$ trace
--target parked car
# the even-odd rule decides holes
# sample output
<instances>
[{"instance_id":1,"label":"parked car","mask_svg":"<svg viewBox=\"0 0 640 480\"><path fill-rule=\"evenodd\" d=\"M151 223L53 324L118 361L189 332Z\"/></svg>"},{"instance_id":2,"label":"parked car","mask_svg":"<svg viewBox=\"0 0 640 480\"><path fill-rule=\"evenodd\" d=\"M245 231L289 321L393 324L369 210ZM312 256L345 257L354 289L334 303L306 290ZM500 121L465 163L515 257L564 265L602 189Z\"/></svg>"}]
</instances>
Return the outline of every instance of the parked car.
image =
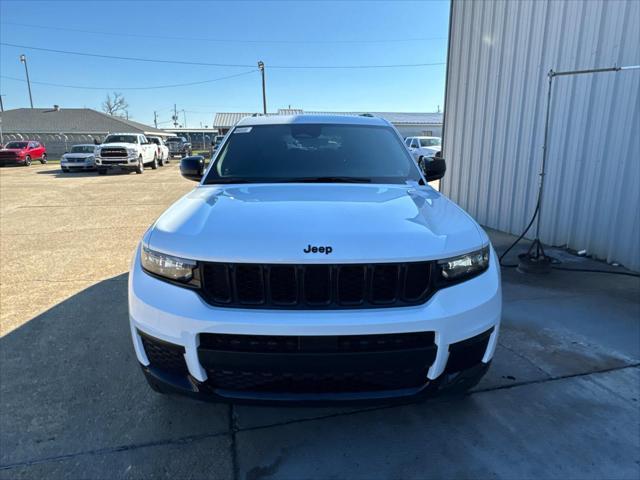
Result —
<instances>
[{"instance_id":1,"label":"parked car","mask_svg":"<svg viewBox=\"0 0 640 480\"><path fill-rule=\"evenodd\" d=\"M145 135L133 133L118 133L108 135L105 139L102 144L97 147L95 153L95 160L98 173L102 175L106 174L108 170L117 168L136 172L138 174L142 174L144 170L145 165L150 165L152 169L158 168L158 161L157 146L146 139Z\"/></svg>"},{"instance_id":2,"label":"parked car","mask_svg":"<svg viewBox=\"0 0 640 480\"><path fill-rule=\"evenodd\" d=\"M47 158L46 147L40 142L32 140L28 140L26 141L9 141L0 151L0 165L19 165L30 166L33 160L39 160L41 164L47 164Z\"/></svg>"},{"instance_id":3,"label":"parked car","mask_svg":"<svg viewBox=\"0 0 640 480\"><path fill-rule=\"evenodd\" d=\"M211 147L210 158L213 158L214 155L217 149L218 149L224 138L224 135L216 135L211 143Z\"/></svg>"},{"instance_id":4,"label":"parked car","mask_svg":"<svg viewBox=\"0 0 640 480\"><path fill-rule=\"evenodd\" d=\"M165 144L161 137L153 136L147 136L147 138L150 142L155 144L157 146L158 162L160 166L164 166L166 162L169 163L169 148Z\"/></svg>"},{"instance_id":5,"label":"parked car","mask_svg":"<svg viewBox=\"0 0 640 480\"><path fill-rule=\"evenodd\" d=\"M418 136L414 137L408 137L405 139L405 143L417 161L421 156L428 157L434 157L436 153L441 150L441 137L423 136Z\"/></svg>"},{"instance_id":6,"label":"parked car","mask_svg":"<svg viewBox=\"0 0 640 480\"><path fill-rule=\"evenodd\" d=\"M183 157L192 155L192 143L188 142L186 138L176 136L167 138L166 143L168 147L170 157L177 156Z\"/></svg>"},{"instance_id":7,"label":"parked car","mask_svg":"<svg viewBox=\"0 0 640 480\"><path fill-rule=\"evenodd\" d=\"M72 146L70 151L65 153L61 158L60 166L63 172L86 170L95 170L96 166L95 161L95 155L96 145L92 144L81 144Z\"/></svg>"},{"instance_id":8,"label":"parked car","mask_svg":"<svg viewBox=\"0 0 640 480\"><path fill-rule=\"evenodd\" d=\"M201 156L182 158L181 175L199 183L195 189L172 205L145 233L134 255L129 278L129 317L136 356L151 387L162 393L175 392L222 401L294 402L378 400L385 401L424 396L443 390L463 391L475 385L488 369L496 347L501 315L500 267L487 235L467 213L426 183L432 178L419 170L394 126L380 118L300 115L244 118L232 129L209 169Z\"/></svg>"}]
</instances>

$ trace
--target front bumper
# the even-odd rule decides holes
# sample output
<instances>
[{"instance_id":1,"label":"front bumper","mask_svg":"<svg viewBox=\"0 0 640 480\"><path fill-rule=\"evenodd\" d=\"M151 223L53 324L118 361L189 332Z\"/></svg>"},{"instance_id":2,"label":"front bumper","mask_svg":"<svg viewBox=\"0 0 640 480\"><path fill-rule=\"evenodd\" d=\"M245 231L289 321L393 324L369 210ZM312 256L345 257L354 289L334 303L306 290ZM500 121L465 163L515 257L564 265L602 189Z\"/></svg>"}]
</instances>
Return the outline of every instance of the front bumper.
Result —
<instances>
[{"instance_id":1,"label":"front bumper","mask_svg":"<svg viewBox=\"0 0 640 480\"><path fill-rule=\"evenodd\" d=\"M222 401L261 402L295 402L312 403L390 400L424 396L473 378L485 371L495 351L501 314L501 291L497 257L492 249L489 270L474 279L439 291L424 304L410 307L357 310L267 310L212 307L193 291L172 285L143 273L137 249L129 279L129 307L131 328L136 355L151 385L157 388ZM254 335L258 341L287 338L322 339L379 335L383 337L418 332L430 335L424 343L408 350L342 357L333 350L309 357L261 351L258 355L246 351L222 352L211 346L210 336L249 338ZM384 375L404 375L413 362L411 354L425 366L420 382L411 381L409 388L395 388L393 381L389 387L375 388L375 382L361 390L349 383L362 379L354 371L380 382ZM253 388L264 384L265 374L276 385L294 387L303 381L319 382L317 391L312 387L297 390L293 388ZM334 391L326 387L326 375L338 376L338 388ZM148 341L166 343L164 353L150 350L156 347ZM233 375L228 382L220 380L220 372ZM349 378L339 366L348 364Z\"/></svg>"},{"instance_id":2,"label":"front bumper","mask_svg":"<svg viewBox=\"0 0 640 480\"><path fill-rule=\"evenodd\" d=\"M74 170L94 170L96 167L95 162L75 162L61 161L61 168L65 169Z\"/></svg>"},{"instance_id":3,"label":"front bumper","mask_svg":"<svg viewBox=\"0 0 640 480\"><path fill-rule=\"evenodd\" d=\"M15 157L13 158L4 158L0 159L0 166L22 165L26 163L25 157Z\"/></svg>"},{"instance_id":4,"label":"front bumper","mask_svg":"<svg viewBox=\"0 0 640 480\"><path fill-rule=\"evenodd\" d=\"M95 162L96 164L96 168L103 169L121 168L126 169L136 169L138 162L138 158L137 154L126 157L97 157Z\"/></svg>"}]
</instances>

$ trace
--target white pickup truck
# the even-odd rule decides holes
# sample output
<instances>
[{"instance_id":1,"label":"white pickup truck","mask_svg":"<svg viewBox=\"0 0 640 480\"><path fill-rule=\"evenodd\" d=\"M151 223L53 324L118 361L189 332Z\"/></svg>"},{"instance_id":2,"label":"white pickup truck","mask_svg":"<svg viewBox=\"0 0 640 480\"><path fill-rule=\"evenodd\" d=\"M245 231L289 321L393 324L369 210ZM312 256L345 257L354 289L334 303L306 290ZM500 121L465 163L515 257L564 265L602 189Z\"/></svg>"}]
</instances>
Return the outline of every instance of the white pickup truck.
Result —
<instances>
[{"instance_id":1,"label":"white pickup truck","mask_svg":"<svg viewBox=\"0 0 640 480\"><path fill-rule=\"evenodd\" d=\"M145 165L150 165L152 169L156 169L158 165L157 145L149 142L145 135L133 133L114 133L107 136L101 145L96 148L95 157L96 167L100 175L105 175L109 169L118 168L126 170L134 171L138 174L142 174L144 170Z\"/></svg>"}]
</instances>

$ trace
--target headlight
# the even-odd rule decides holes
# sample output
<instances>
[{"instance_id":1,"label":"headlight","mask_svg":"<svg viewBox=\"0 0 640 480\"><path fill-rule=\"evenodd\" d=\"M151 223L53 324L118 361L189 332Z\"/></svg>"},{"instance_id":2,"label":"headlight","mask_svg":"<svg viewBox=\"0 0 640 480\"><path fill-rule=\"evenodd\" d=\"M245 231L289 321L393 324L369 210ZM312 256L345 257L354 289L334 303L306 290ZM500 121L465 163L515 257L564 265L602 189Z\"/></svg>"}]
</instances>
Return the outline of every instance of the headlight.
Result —
<instances>
[{"instance_id":1,"label":"headlight","mask_svg":"<svg viewBox=\"0 0 640 480\"><path fill-rule=\"evenodd\" d=\"M130 156L132 156L137 155L137 151L135 149L131 149L127 148L127 151Z\"/></svg>"},{"instance_id":2,"label":"headlight","mask_svg":"<svg viewBox=\"0 0 640 480\"><path fill-rule=\"evenodd\" d=\"M489 245L479 250L455 257L438 261L438 268L440 273L441 281L448 283L456 283L468 279L481 273L488 268L490 252Z\"/></svg>"},{"instance_id":3,"label":"headlight","mask_svg":"<svg viewBox=\"0 0 640 480\"><path fill-rule=\"evenodd\" d=\"M150 273L166 278L173 281L190 284L198 283L197 272L197 264L195 261L169 255L154 251L143 246L141 257L141 264L143 268Z\"/></svg>"},{"instance_id":4,"label":"headlight","mask_svg":"<svg viewBox=\"0 0 640 480\"><path fill-rule=\"evenodd\" d=\"M87 157L86 156L85 161L89 161L90 162L95 160L95 156L92 155Z\"/></svg>"}]
</instances>

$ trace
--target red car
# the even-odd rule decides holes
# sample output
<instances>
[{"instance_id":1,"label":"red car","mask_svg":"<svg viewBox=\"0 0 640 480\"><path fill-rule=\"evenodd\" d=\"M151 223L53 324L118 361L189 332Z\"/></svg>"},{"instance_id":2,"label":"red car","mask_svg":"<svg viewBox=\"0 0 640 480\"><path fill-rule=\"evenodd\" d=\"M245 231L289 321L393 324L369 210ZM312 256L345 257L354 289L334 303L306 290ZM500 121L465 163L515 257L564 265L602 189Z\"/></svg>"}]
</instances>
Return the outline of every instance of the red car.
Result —
<instances>
[{"instance_id":1,"label":"red car","mask_svg":"<svg viewBox=\"0 0 640 480\"><path fill-rule=\"evenodd\" d=\"M0 166L15 164L30 166L33 160L38 160L44 165L47 161L46 147L38 141L10 141L0 151Z\"/></svg>"}]
</instances>

